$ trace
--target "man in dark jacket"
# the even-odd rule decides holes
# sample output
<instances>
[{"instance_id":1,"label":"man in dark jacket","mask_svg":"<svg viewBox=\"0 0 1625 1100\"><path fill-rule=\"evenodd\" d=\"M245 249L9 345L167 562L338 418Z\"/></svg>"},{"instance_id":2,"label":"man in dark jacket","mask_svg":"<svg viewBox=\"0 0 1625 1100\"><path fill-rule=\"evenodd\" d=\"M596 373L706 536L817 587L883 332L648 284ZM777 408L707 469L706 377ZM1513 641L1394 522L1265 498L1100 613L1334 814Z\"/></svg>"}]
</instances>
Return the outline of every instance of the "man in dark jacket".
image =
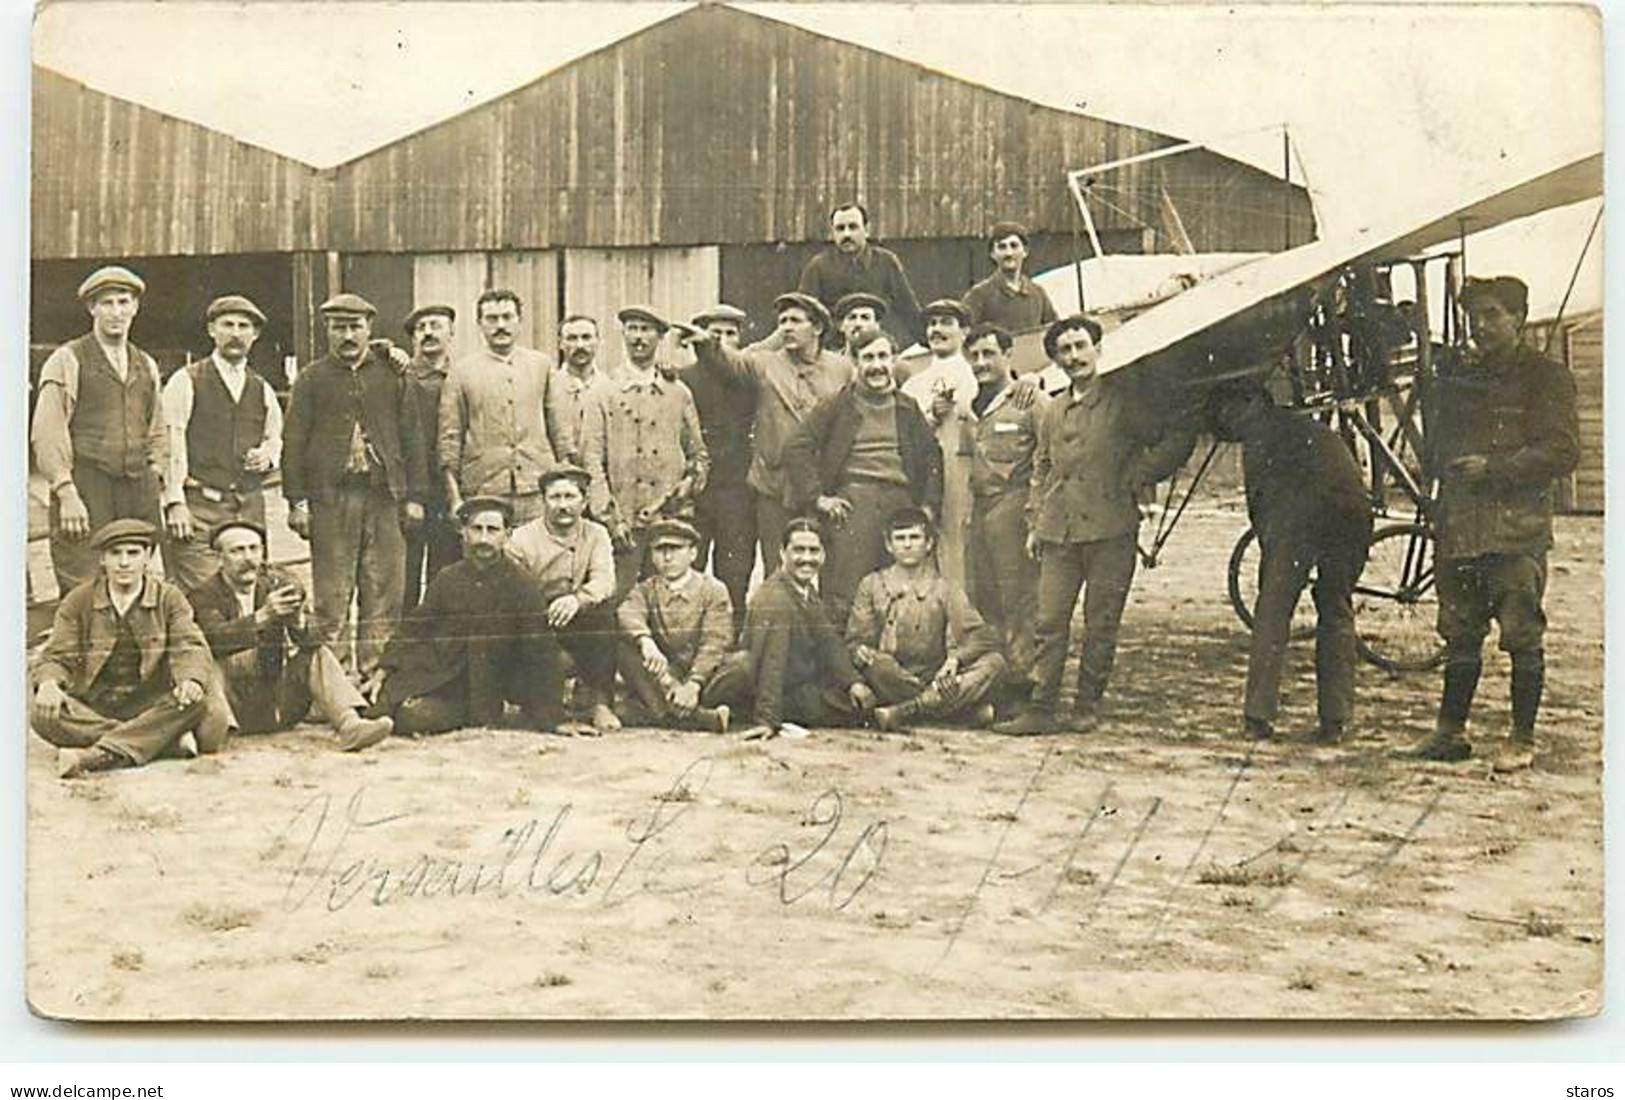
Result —
<instances>
[{"instance_id":1,"label":"man in dark jacket","mask_svg":"<svg viewBox=\"0 0 1625 1100\"><path fill-rule=\"evenodd\" d=\"M1214 433L1221 439L1244 443L1244 473L1249 515L1261 552L1244 709L1246 733L1261 740L1272 737L1292 615L1312 571L1317 620L1315 653L1319 731L1312 740L1327 744L1341 741L1353 711L1356 638L1352 596L1367 559L1372 530L1371 509L1359 466L1345 441L1328 425L1274 405L1265 389L1255 383L1239 383L1215 392L1210 404Z\"/></svg>"},{"instance_id":2,"label":"man in dark jacket","mask_svg":"<svg viewBox=\"0 0 1625 1100\"><path fill-rule=\"evenodd\" d=\"M901 342L900 347L924 340L924 329L918 299L899 257L893 251L872 242L868 211L861 203L849 202L834 207L830 215L831 245L808 260L801 273L797 290L820 301L825 310L833 310L840 299L857 291L873 295L886 302L887 327Z\"/></svg>"},{"instance_id":3,"label":"man in dark jacket","mask_svg":"<svg viewBox=\"0 0 1625 1100\"><path fill-rule=\"evenodd\" d=\"M248 733L266 733L286 729L304 720L313 707L334 728L341 750L356 751L377 743L391 733L390 718L364 718L361 713L368 703L347 678L332 650L320 641L306 623L306 596L298 581L266 564L266 531L260 524L247 519L233 519L216 526L211 539L219 569L189 595L198 623L215 658L237 728Z\"/></svg>"},{"instance_id":4,"label":"man in dark jacket","mask_svg":"<svg viewBox=\"0 0 1625 1100\"><path fill-rule=\"evenodd\" d=\"M319 637L342 653L348 648L337 644L354 596L359 607L354 662L363 680L374 681L379 658L402 611L406 546L403 531L421 526L428 489L428 458L415 402L404 378L383 353L368 346L375 307L355 294L341 294L325 302L320 310L326 324L329 354L301 371L293 388L286 420L283 454L283 492L289 503L289 527L310 541L316 626Z\"/></svg>"},{"instance_id":5,"label":"man in dark jacket","mask_svg":"<svg viewBox=\"0 0 1625 1100\"><path fill-rule=\"evenodd\" d=\"M404 327L412 345L412 357L405 378L418 410L419 426L426 452L431 451L438 436L438 419L441 394L450 365L450 352L455 330L455 311L450 305L432 304L416 308L408 317ZM460 528L450 513L443 480L430 476L426 485L425 518L419 529L407 531L403 609L409 610L418 604L424 587L441 568L459 559L461 548Z\"/></svg>"},{"instance_id":6,"label":"man in dark jacket","mask_svg":"<svg viewBox=\"0 0 1625 1100\"><path fill-rule=\"evenodd\" d=\"M853 340L858 379L814 408L785 445L785 465L797 510L817 513L824 521L827 557L821 585L833 620L844 623L857 588L864 576L885 564L886 520L897 509L912 506L925 508L934 518L940 512L943 490L943 460L934 432L915 402L897 392L893 339L878 328L860 334Z\"/></svg>"},{"instance_id":7,"label":"man in dark jacket","mask_svg":"<svg viewBox=\"0 0 1625 1100\"><path fill-rule=\"evenodd\" d=\"M1418 750L1425 760L1461 760L1473 751L1464 732L1482 666L1482 646L1492 620L1499 623L1499 646L1511 656L1511 737L1495 764L1507 769L1529 766L1533 758L1536 720L1544 684L1543 636L1546 622L1542 606L1552 534L1552 481L1574 470L1580 453L1575 388L1570 372L1524 341L1528 289L1518 278L1470 279L1462 294L1475 352L1463 364L1442 366L1428 402L1429 470L1438 477L1438 629L1447 649L1443 689L1435 733Z\"/></svg>"},{"instance_id":8,"label":"man in dark jacket","mask_svg":"<svg viewBox=\"0 0 1625 1100\"><path fill-rule=\"evenodd\" d=\"M466 726L502 726L506 701L519 703L527 727L552 731L561 720L562 672L557 646L544 626L547 607L523 567L505 552L514 509L504 498L475 496L461 502L457 514L462 524L463 560L447 567L432 580L419 606L407 618L382 659L386 673L378 709L392 713L398 734L436 733Z\"/></svg>"}]
</instances>

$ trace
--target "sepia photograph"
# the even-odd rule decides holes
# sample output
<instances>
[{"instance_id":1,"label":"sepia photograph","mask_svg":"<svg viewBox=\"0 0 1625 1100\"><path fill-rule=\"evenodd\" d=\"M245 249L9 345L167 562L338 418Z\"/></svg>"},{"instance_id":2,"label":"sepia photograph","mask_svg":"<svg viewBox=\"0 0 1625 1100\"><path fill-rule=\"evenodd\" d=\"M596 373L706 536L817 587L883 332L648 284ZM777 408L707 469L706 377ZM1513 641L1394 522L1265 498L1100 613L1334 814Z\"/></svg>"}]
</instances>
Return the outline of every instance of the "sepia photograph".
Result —
<instances>
[{"instance_id":1,"label":"sepia photograph","mask_svg":"<svg viewBox=\"0 0 1625 1100\"><path fill-rule=\"evenodd\" d=\"M31 41L25 617L26 1002L59 1021L856 1021L983 1020L1554 1021L1603 1010L1603 41L1601 12L1576 4L699 3L80 0L38 8Z\"/></svg>"}]
</instances>

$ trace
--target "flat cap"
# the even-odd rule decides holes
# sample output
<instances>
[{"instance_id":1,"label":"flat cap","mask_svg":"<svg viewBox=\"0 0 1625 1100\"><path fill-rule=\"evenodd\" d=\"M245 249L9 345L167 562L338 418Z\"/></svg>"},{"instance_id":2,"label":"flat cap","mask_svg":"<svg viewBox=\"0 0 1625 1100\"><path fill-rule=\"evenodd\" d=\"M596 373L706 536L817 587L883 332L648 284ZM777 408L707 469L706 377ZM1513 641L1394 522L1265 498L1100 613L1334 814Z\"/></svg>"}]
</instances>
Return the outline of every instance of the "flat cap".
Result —
<instances>
[{"instance_id":1,"label":"flat cap","mask_svg":"<svg viewBox=\"0 0 1625 1100\"><path fill-rule=\"evenodd\" d=\"M514 518L514 509L509 501L500 497L489 495L477 495L464 499L456 510L456 516L460 522L469 522L474 516L483 512L496 511L503 515L505 525L512 527Z\"/></svg>"},{"instance_id":2,"label":"flat cap","mask_svg":"<svg viewBox=\"0 0 1625 1100\"><path fill-rule=\"evenodd\" d=\"M633 320L643 320L655 326L663 332L669 329L670 325L668 321L657 313L649 306L639 304L627 306L619 310L616 316L618 321L623 324Z\"/></svg>"},{"instance_id":3,"label":"flat cap","mask_svg":"<svg viewBox=\"0 0 1625 1100\"><path fill-rule=\"evenodd\" d=\"M376 308L364 298L357 294L345 292L331 297L319 305L318 312L323 315L351 315L371 317L376 316Z\"/></svg>"},{"instance_id":4,"label":"flat cap","mask_svg":"<svg viewBox=\"0 0 1625 1100\"><path fill-rule=\"evenodd\" d=\"M212 528L209 534L209 545L218 549L218 541L223 534L233 529L242 529L252 531L259 536L262 546L268 545L268 536L265 526L246 518L234 517L220 522Z\"/></svg>"},{"instance_id":5,"label":"flat cap","mask_svg":"<svg viewBox=\"0 0 1625 1100\"><path fill-rule=\"evenodd\" d=\"M228 314L241 314L248 317L262 328L267 322L267 318L255 303L245 296L239 295L226 295L213 299L206 308L205 315L206 322L211 322L218 317Z\"/></svg>"},{"instance_id":6,"label":"flat cap","mask_svg":"<svg viewBox=\"0 0 1625 1100\"><path fill-rule=\"evenodd\" d=\"M133 518L122 518L110 522L104 525L93 534L89 542L90 548L94 550L104 550L118 544L129 542L136 542L150 548L156 544L157 530L150 522Z\"/></svg>"},{"instance_id":7,"label":"flat cap","mask_svg":"<svg viewBox=\"0 0 1625 1100\"><path fill-rule=\"evenodd\" d=\"M861 291L846 294L837 299L831 311L835 322L839 323L851 309L867 307L873 310L877 321L885 317L889 311L889 306L886 300L876 295Z\"/></svg>"},{"instance_id":8,"label":"flat cap","mask_svg":"<svg viewBox=\"0 0 1625 1100\"><path fill-rule=\"evenodd\" d=\"M80 301L90 301L104 291L112 289L123 289L128 290L139 296L145 292L146 285L143 279L132 271L122 266L112 265L99 268L91 273L79 286L77 294Z\"/></svg>"},{"instance_id":9,"label":"flat cap","mask_svg":"<svg viewBox=\"0 0 1625 1100\"><path fill-rule=\"evenodd\" d=\"M439 315L446 317L449 322L455 323L456 313L452 306L443 304L430 304L415 308L406 318L403 327L408 336L413 334L419 320L426 316Z\"/></svg>"},{"instance_id":10,"label":"flat cap","mask_svg":"<svg viewBox=\"0 0 1625 1100\"><path fill-rule=\"evenodd\" d=\"M585 493L591 482L591 476L587 470L575 464L561 462L553 465L544 471L539 477L539 488L543 490L552 482L563 479L574 480Z\"/></svg>"},{"instance_id":11,"label":"flat cap","mask_svg":"<svg viewBox=\"0 0 1625 1100\"><path fill-rule=\"evenodd\" d=\"M718 303L694 315L690 323L697 327L702 327L709 321L726 321L734 323L742 327L746 324L748 317L744 310L726 303Z\"/></svg>"},{"instance_id":12,"label":"flat cap","mask_svg":"<svg viewBox=\"0 0 1625 1100\"><path fill-rule=\"evenodd\" d=\"M1011 220L1004 220L994 223L988 234L988 242L992 244L1011 236L1019 237L1025 243L1029 240L1030 234L1028 228L1021 223Z\"/></svg>"},{"instance_id":13,"label":"flat cap","mask_svg":"<svg viewBox=\"0 0 1625 1100\"><path fill-rule=\"evenodd\" d=\"M788 308L800 308L814 321L827 330L831 324L830 314L821 301L807 294L795 291L780 294L774 300L775 313L781 312Z\"/></svg>"},{"instance_id":14,"label":"flat cap","mask_svg":"<svg viewBox=\"0 0 1625 1100\"><path fill-rule=\"evenodd\" d=\"M1459 297L1464 307L1470 305L1474 299L1487 297L1499 301L1508 312L1516 314L1526 314L1528 305L1528 288L1525 282L1513 276L1499 276L1491 278L1470 277L1466 280Z\"/></svg>"},{"instance_id":15,"label":"flat cap","mask_svg":"<svg viewBox=\"0 0 1625 1100\"><path fill-rule=\"evenodd\" d=\"M698 545L701 535L694 526L683 520L675 518L664 518L651 525L649 529L649 545L653 547L665 544L677 544Z\"/></svg>"},{"instance_id":16,"label":"flat cap","mask_svg":"<svg viewBox=\"0 0 1625 1100\"><path fill-rule=\"evenodd\" d=\"M1089 332L1094 343L1098 345L1102 342L1103 328L1097 320L1084 314L1079 313L1059 318L1051 323L1045 331L1042 341L1046 354L1052 361L1055 357L1057 341L1062 334L1073 329L1081 328Z\"/></svg>"},{"instance_id":17,"label":"flat cap","mask_svg":"<svg viewBox=\"0 0 1625 1100\"><path fill-rule=\"evenodd\" d=\"M967 328L974 322L970 311L960 300L949 298L943 298L934 300L924 307L921 312L922 319L927 319L933 316L950 316L956 318L962 326Z\"/></svg>"}]
</instances>

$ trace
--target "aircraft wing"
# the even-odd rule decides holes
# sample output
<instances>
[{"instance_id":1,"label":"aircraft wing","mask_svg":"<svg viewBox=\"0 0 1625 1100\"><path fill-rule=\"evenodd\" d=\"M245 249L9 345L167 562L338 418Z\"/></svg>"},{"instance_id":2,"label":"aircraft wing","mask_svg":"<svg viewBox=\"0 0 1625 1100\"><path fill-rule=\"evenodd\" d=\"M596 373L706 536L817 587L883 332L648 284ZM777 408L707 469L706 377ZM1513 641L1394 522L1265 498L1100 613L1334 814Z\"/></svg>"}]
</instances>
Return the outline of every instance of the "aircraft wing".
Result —
<instances>
[{"instance_id":1,"label":"aircraft wing","mask_svg":"<svg viewBox=\"0 0 1625 1100\"><path fill-rule=\"evenodd\" d=\"M1464 229L1473 233L1525 216L1602 194L1602 158L1599 152L1449 211L1390 219L1384 223L1268 256L1221 274L1138 315L1114 331L1103 347L1099 369L1102 375L1172 349L1226 322L1237 321L1248 313L1281 313L1279 307L1317 280L1347 265L1401 259L1455 238Z\"/></svg>"}]
</instances>

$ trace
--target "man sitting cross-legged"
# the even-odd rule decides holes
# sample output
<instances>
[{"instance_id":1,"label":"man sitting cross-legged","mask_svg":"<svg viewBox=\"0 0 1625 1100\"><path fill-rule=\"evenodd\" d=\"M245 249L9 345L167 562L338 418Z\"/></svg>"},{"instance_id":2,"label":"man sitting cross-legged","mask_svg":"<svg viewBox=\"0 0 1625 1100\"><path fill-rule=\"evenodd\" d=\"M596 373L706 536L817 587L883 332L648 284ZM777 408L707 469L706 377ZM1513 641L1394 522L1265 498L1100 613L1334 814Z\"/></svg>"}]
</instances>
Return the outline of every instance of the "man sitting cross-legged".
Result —
<instances>
[{"instance_id":1,"label":"man sitting cross-legged","mask_svg":"<svg viewBox=\"0 0 1625 1100\"><path fill-rule=\"evenodd\" d=\"M354 752L384 740L393 728L390 718L364 718L360 712L369 704L348 679L336 656L309 625L305 591L295 579L267 565L265 528L250 519L230 519L218 525L209 538L220 568L189 594L197 621L212 650L237 727L246 733L264 733L287 729L303 720L313 707L336 731L339 749Z\"/></svg>"},{"instance_id":2,"label":"man sitting cross-legged","mask_svg":"<svg viewBox=\"0 0 1625 1100\"><path fill-rule=\"evenodd\" d=\"M552 731L560 722L561 676L557 646L542 624L547 612L541 596L523 568L505 553L514 507L504 498L477 495L463 500L456 512L462 526L463 560L447 566L432 579L419 606L405 619L383 658L386 677L378 707L393 714L397 733L438 733L463 726L503 726L506 702L519 703L525 727Z\"/></svg>"},{"instance_id":3,"label":"man sitting cross-legged","mask_svg":"<svg viewBox=\"0 0 1625 1100\"><path fill-rule=\"evenodd\" d=\"M994 707L986 700L1006 670L997 633L981 617L961 588L941 575L934 563L936 532L927 514L919 508L902 508L893 513L887 523L886 545L893 564L867 575L858 587L845 633L854 663L883 705L873 712L876 726L893 730L917 719L961 717L980 727L992 723Z\"/></svg>"},{"instance_id":4,"label":"man sitting cross-legged","mask_svg":"<svg viewBox=\"0 0 1625 1100\"><path fill-rule=\"evenodd\" d=\"M654 720L720 732L727 731L731 708L716 694L725 678L717 676L732 641L732 604L723 582L694 570L700 534L693 526L679 519L664 519L650 526L649 546L654 575L637 583L616 611L622 633L619 662L622 677Z\"/></svg>"}]
</instances>

